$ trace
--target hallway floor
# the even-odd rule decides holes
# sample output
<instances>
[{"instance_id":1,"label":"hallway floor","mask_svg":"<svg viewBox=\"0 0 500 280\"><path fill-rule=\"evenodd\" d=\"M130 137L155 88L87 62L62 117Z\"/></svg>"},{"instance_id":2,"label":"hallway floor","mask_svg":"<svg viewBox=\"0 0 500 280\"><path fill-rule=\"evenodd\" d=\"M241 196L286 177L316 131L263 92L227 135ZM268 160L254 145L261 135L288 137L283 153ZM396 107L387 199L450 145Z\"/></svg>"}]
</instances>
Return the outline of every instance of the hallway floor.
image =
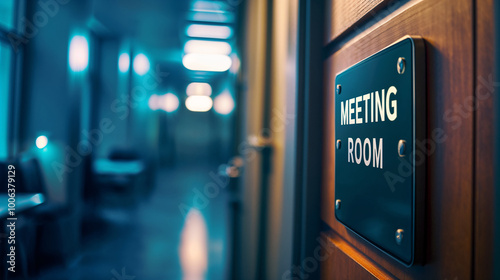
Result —
<instances>
[{"instance_id":1,"label":"hallway floor","mask_svg":"<svg viewBox=\"0 0 500 280\"><path fill-rule=\"evenodd\" d=\"M209 174L217 170L217 164L185 164L170 168L160 169L157 173L156 187L149 198L141 203L134 209L125 209L107 212L106 222L93 223L83 238L82 254L64 268L54 268L48 271L44 271L38 280L80 280L93 279L132 280L189 279L205 274L204 278L196 279L225 279L228 259L227 257L229 238L228 210L227 195L224 189L220 188L217 195L198 199L205 185L215 180ZM200 211L189 211L193 205L197 205Z\"/></svg>"}]
</instances>

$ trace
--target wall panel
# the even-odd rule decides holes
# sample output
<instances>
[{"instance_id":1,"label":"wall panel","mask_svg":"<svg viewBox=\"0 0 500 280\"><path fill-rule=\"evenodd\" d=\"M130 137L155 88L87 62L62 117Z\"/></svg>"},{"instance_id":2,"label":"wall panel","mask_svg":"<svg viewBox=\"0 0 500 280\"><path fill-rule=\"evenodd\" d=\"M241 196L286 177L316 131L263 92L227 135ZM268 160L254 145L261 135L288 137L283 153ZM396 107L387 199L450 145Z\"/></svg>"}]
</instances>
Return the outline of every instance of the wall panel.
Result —
<instances>
[{"instance_id":1,"label":"wall panel","mask_svg":"<svg viewBox=\"0 0 500 280\"><path fill-rule=\"evenodd\" d=\"M474 112L461 110L473 97L474 87L474 69L473 2L468 0L450 1L427 1L409 1L348 41L331 43L326 50L334 50L325 61L325 84L327 100L324 175L322 210L322 219L331 229L330 236L344 240L352 249L360 252L376 266L381 266L396 278L411 279L459 279L472 277L474 194ZM407 268L393 260L353 234L337 221L334 214L335 170L334 162L335 154L335 145L334 79L336 74L391 44L405 35L420 35L426 40L427 85L427 117L428 127L427 138L432 141L434 147L428 157L426 199L426 264ZM342 269L342 263L323 263L323 279L342 279L349 271ZM437 132L442 133L445 140L441 141L432 136ZM354 6L358 2L347 4Z\"/></svg>"}]
</instances>

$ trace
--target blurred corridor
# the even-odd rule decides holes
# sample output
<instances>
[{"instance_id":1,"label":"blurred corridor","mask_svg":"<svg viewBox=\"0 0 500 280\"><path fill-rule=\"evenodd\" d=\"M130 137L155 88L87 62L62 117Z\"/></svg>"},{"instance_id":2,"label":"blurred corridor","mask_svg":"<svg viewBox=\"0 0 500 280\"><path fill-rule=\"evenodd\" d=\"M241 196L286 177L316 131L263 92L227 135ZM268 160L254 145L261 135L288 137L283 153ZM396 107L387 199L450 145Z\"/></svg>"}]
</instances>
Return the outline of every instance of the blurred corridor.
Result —
<instances>
[{"instance_id":1,"label":"blurred corridor","mask_svg":"<svg viewBox=\"0 0 500 280\"><path fill-rule=\"evenodd\" d=\"M223 279L229 276L234 206L225 164L234 156L235 144L236 92L239 63L238 53L239 3L200 1L18 1L8 0L0 3L1 59L1 132L0 155L10 191L2 192L2 201L13 202L2 209L2 219L7 218L0 243L16 247L2 246L2 279ZM14 244L4 242L10 232L17 234ZM216 188L203 188L215 180ZM16 226L9 228L10 221L15 221Z\"/></svg>"},{"instance_id":2,"label":"blurred corridor","mask_svg":"<svg viewBox=\"0 0 500 280\"><path fill-rule=\"evenodd\" d=\"M498 203L500 120L498 34L500 7L494 0L130 0L0 0L0 214L0 279L50 280L173 280L360 279L500 279L498 264L500 218Z\"/></svg>"}]
</instances>

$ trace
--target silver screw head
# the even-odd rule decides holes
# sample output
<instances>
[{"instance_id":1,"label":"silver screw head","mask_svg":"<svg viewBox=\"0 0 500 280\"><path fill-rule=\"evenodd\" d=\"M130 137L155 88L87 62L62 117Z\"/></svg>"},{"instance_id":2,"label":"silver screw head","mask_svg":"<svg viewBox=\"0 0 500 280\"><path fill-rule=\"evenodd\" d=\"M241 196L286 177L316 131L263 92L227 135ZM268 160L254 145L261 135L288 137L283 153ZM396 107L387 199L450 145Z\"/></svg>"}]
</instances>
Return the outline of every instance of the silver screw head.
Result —
<instances>
[{"instance_id":1,"label":"silver screw head","mask_svg":"<svg viewBox=\"0 0 500 280\"><path fill-rule=\"evenodd\" d=\"M398 229L395 234L395 239L397 244L400 245L402 242L404 230L402 229Z\"/></svg>"},{"instance_id":2,"label":"silver screw head","mask_svg":"<svg viewBox=\"0 0 500 280\"><path fill-rule=\"evenodd\" d=\"M400 157L404 157L405 156L406 148L406 141L404 140L399 140L398 147L398 153Z\"/></svg>"},{"instance_id":3,"label":"silver screw head","mask_svg":"<svg viewBox=\"0 0 500 280\"><path fill-rule=\"evenodd\" d=\"M397 70L399 74L403 74L405 71L405 58L403 57L399 57L398 59L397 66Z\"/></svg>"},{"instance_id":4,"label":"silver screw head","mask_svg":"<svg viewBox=\"0 0 500 280\"><path fill-rule=\"evenodd\" d=\"M340 149L341 145L341 141L339 138L336 142L336 148L339 149Z\"/></svg>"},{"instance_id":5,"label":"silver screw head","mask_svg":"<svg viewBox=\"0 0 500 280\"><path fill-rule=\"evenodd\" d=\"M336 89L336 93L339 94L341 93L341 85L339 84L337 84Z\"/></svg>"},{"instance_id":6,"label":"silver screw head","mask_svg":"<svg viewBox=\"0 0 500 280\"><path fill-rule=\"evenodd\" d=\"M339 199L337 199L335 203L335 208L336 210L340 209L341 205L341 200Z\"/></svg>"}]
</instances>

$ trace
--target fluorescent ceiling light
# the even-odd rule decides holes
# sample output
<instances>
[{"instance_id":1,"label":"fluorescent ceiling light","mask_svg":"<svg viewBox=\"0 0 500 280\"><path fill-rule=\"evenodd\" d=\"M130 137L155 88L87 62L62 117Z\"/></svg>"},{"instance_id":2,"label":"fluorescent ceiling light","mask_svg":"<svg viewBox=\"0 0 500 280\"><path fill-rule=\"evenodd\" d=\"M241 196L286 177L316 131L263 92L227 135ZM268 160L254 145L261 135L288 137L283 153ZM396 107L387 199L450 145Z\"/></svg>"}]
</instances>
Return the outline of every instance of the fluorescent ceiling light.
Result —
<instances>
[{"instance_id":1,"label":"fluorescent ceiling light","mask_svg":"<svg viewBox=\"0 0 500 280\"><path fill-rule=\"evenodd\" d=\"M198 12L193 12L189 15L188 19L192 21L206 22L221 23L231 23L235 20L233 14L227 12L221 11L196 11Z\"/></svg>"},{"instance_id":2,"label":"fluorescent ceiling light","mask_svg":"<svg viewBox=\"0 0 500 280\"><path fill-rule=\"evenodd\" d=\"M44 135L42 135L38 137L37 136L36 143L37 148L42 149L46 147L48 143L48 138Z\"/></svg>"},{"instance_id":3,"label":"fluorescent ceiling light","mask_svg":"<svg viewBox=\"0 0 500 280\"><path fill-rule=\"evenodd\" d=\"M225 91L219 95L214 99L214 110L218 113L224 115L226 115L232 112L235 106L235 104L234 100L229 92Z\"/></svg>"},{"instance_id":4,"label":"fluorescent ceiling light","mask_svg":"<svg viewBox=\"0 0 500 280\"><path fill-rule=\"evenodd\" d=\"M191 53L184 56L182 61L184 66L189 70L202 71L223 72L228 70L231 67L232 61L230 57L226 55L206 54Z\"/></svg>"},{"instance_id":5,"label":"fluorescent ceiling light","mask_svg":"<svg viewBox=\"0 0 500 280\"><path fill-rule=\"evenodd\" d=\"M148 72L150 68L150 64L149 60L144 54L140 53L141 54L136 55L133 62L133 68L136 74L140 75L140 76L144 75Z\"/></svg>"},{"instance_id":6,"label":"fluorescent ceiling light","mask_svg":"<svg viewBox=\"0 0 500 280\"><path fill-rule=\"evenodd\" d=\"M155 94L151 95L148 101L148 105L151 110L158 110L160 108L159 105L159 96Z\"/></svg>"},{"instance_id":7,"label":"fluorescent ceiling light","mask_svg":"<svg viewBox=\"0 0 500 280\"><path fill-rule=\"evenodd\" d=\"M225 42L216 41L198 40L190 40L186 42L184 48L184 52L187 53L213 54L221 54L228 55L231 53L232 49L229 43Z\"/></svg>"},{"instance_id":8,"label":"fluorescent ceiling light","mask_svg":"<svg viewBox=\"0 0 500 280\"><path fill-rule=\"evenodd\" d=\"M195 11L219 11L228 10L228 6L225 2L219 1L195 1L192 6L192 10Z\"/></svg>"},{"instance_id":9,"label":"fluorescent ceiling light","mask_svg":"<svg viewBox=\"0 0 500 280\"><path fill-rule=\"evenodd\" d=\"M212 93L212 89L210 85L211 84L206 83L194 82L188 85L186 89L186 94L189 96L196 96L194 95L201 96L210 96Z\"/></svg>"},{"instance_id":10,"label":"fluorescent ceiling light","mask_svg":"<svg viewBox=\"0 0 500 280\"><path fill-rule=\"evenodd\" d=\"M122 53L119 57L119 63L118 61L119 70L120 72L125 73L129 70L130 62L130 57L128 53Z\"/></svg>"},{"instance_id":11,"label":"fluorescent ceiling light","mask_svg":"<svg viewBox=\"0 0 500 280\"><path fill-rule=\"evenodd\" d=\"M89 59L89 47L87 39L83 36L75 36L70 40L69 55L69 64L72 71L76 72L80 72L86 69L88 65Z\"/></svg>"},{"instance_id":12,"label":"fluorescent ceiling light","mask_svg":"<svg viewBox=\"0 0 500 280\"><path fill-rule=\"evenodd\" d=\"M217 39L229 39L232 35L232 30L229 26L211 25L196 24L192 24L188 26L186 33L190 37L210 38Z\"/></svg>"},{"instance_id":13,"label":"fluorescent ceiling light","mask_svg":"<svg viewBox=\"0 0 500 280\"><path fill-rule=\"evenodd\" d=\"M204 112L208 111L212 108L213 102L211 98L207 96L190 96L186 99L185 104L187 109L194 112Z\"/></svg>"},{"instance_id":14,"label":"fluorescent ceiling light","mask_svg":"<svg viewBox=\"0 0 500 280\"><path fill-rule=\"evenodd\" d=\"M168 93L160 97L160 108L167 112L173 112L177 110L179 106L179 100L177 96L171 93Z\"/></svg>"},{"instance_id":15,"label":"fluorescent ceiling light","mask_svg":"<svg viewBox=\"0 0 500 280\"><path fill-rule=\"evenodd\" d=\"M167 93L163 95L158 95L154 94L150 96L148 103L149 108L152 110L156 110L161 109L169 113L177 110L179 106L179 101L178 97L174 94L170 93Z\"/></svg>"}]
</instances>

